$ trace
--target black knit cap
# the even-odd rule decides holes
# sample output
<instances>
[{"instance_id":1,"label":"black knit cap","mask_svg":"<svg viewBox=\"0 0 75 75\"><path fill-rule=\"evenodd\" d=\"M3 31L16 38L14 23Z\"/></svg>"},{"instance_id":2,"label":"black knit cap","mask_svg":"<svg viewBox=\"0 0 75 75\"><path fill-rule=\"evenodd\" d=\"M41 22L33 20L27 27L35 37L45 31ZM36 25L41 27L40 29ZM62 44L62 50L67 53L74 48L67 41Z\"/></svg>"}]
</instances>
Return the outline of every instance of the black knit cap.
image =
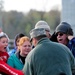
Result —
<instances>
[{"instance_id":1,"label":"black knit cap","mask_svg":"<svg viewBox=\"0 0 75 75\"><path fill-rule=\"evenodd\" d=\"M69 35L73 35L73 31L70 24L66 22L62 22L56 27L55 31L56 35L58 32L62 32Z\"/></svg>"}]
</instances>

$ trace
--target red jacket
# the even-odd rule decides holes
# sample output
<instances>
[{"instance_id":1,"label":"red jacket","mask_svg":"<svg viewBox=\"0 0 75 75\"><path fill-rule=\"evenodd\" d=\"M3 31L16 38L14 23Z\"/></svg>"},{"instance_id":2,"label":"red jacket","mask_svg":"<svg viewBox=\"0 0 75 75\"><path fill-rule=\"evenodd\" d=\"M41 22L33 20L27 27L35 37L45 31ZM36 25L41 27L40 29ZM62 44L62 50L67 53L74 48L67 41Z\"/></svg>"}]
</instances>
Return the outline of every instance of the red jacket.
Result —
<instances>
[{"instance_id":1,"label":"red jacket","mask_svg":"<svg viewBox=\"0 0 75 75\"><path fill-rule=\"evenodd\" d=\"M11 67L1 60L0 61L0 73L4 73L8 75L24 75L22 71L15 69Z\"/></svg>"},{"instance_id":2,"label":"red jacket","mask_svg":"<svg viewBox=\"0 0 75 75\"><path fill-rule=\"evenodd\" d=\"M0 60L5 61L3 62L7 62L7 60L9 56L7 52L0 52Z\"/></svg>"}]
</instances>

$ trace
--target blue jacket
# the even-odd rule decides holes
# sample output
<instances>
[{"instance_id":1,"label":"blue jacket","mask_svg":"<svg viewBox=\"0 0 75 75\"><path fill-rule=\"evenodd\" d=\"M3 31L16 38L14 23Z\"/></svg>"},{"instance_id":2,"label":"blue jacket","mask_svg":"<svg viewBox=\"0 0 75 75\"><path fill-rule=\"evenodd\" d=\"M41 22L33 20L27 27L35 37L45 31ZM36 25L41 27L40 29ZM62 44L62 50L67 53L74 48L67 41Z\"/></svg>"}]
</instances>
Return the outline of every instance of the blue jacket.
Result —
<instances>
[{"instance_id":1,"label":"blue jacket","mask_svg":"<svg viewBox=\"0 0 75 75\"><path fill-rule=\"evenodd\" d=\"M9 56L13 55L16 51L16 49L13 49L8 52Z\"/></svg>"},{"instance_id":2,"label":"blue jacket","mask_svg":"<svg viewBox=\"0 0 75 75\"><path fill-rule=\"evenodd\" d=\"M67 45L67 46L71 51L75 58L75 36L73 39L69 40L69 41ZM57 42L57 36L55 32L54 32L51 37L50 40L56 42Z\"/></svg>"},{"instance_id":3,"label":"blue jacket","mask_svg":"<svg viewBox=\"0 0 75 75\"><path fill-rule=\"evenodd\" d=\"M75 36L74 38L70 40L67 46L71 51L75 58Z\"/></svg>"}]
</instances>

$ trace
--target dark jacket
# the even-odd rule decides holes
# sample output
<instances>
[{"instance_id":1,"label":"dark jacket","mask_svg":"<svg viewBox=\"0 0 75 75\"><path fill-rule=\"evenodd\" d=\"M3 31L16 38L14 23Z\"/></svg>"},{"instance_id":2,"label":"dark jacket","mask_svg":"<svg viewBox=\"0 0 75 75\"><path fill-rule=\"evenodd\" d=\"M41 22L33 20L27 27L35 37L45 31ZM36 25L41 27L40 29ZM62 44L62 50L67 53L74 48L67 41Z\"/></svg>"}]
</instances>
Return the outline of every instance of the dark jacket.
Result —
<instances>
[{"instance_id":1,"label":"dark jacket","mask_svg":"<svg viewBox=\"0 0 75 75\"><path fill-rule=\"evenodd\" d=\"M73 56L70 50L64 45L57 43L51 42L48 38L44 38L40 40L37 45L28 55L25 62L25 67L24 65L23 71L25 75L62 75L60 74L68 75L72 75L71 69L72 70L74 67L75 69L75 61Z\"/></svg>"},{"instance_id":2,"label":"dark jacket","mask_svg":"<svg viewBox=\"0 0 75 75\"><path fill-rule=\"evenodd\" d=\"M69 41L67 45L67 46L71 51L75 58L75 36L73 39L69 40ZM56 32L54 32L51 37L50 40L54 42L57 42L57 35L54 33Z\"/></svg>"}]
</instances>

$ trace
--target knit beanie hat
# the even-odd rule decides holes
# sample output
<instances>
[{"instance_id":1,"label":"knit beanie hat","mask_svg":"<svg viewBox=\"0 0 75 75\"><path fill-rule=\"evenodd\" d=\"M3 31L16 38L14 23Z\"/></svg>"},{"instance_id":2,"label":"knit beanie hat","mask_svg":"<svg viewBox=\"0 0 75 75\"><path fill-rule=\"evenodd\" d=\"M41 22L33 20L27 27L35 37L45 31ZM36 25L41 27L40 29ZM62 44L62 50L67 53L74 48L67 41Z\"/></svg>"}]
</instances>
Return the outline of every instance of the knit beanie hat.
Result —
<instances>
[{"instance_id":1,"label":"knit beanie hat","mask_svg":"<svg viewBox=\"0 0 75 75\"><path fill-rule=\"evenodd\" d=\"M43 20L39 21L38 21L35 26L35 29L40 28L44 28L46 30L50 31L50 28L46 21L41 21Z\"/></svg>"}]
</instances>

